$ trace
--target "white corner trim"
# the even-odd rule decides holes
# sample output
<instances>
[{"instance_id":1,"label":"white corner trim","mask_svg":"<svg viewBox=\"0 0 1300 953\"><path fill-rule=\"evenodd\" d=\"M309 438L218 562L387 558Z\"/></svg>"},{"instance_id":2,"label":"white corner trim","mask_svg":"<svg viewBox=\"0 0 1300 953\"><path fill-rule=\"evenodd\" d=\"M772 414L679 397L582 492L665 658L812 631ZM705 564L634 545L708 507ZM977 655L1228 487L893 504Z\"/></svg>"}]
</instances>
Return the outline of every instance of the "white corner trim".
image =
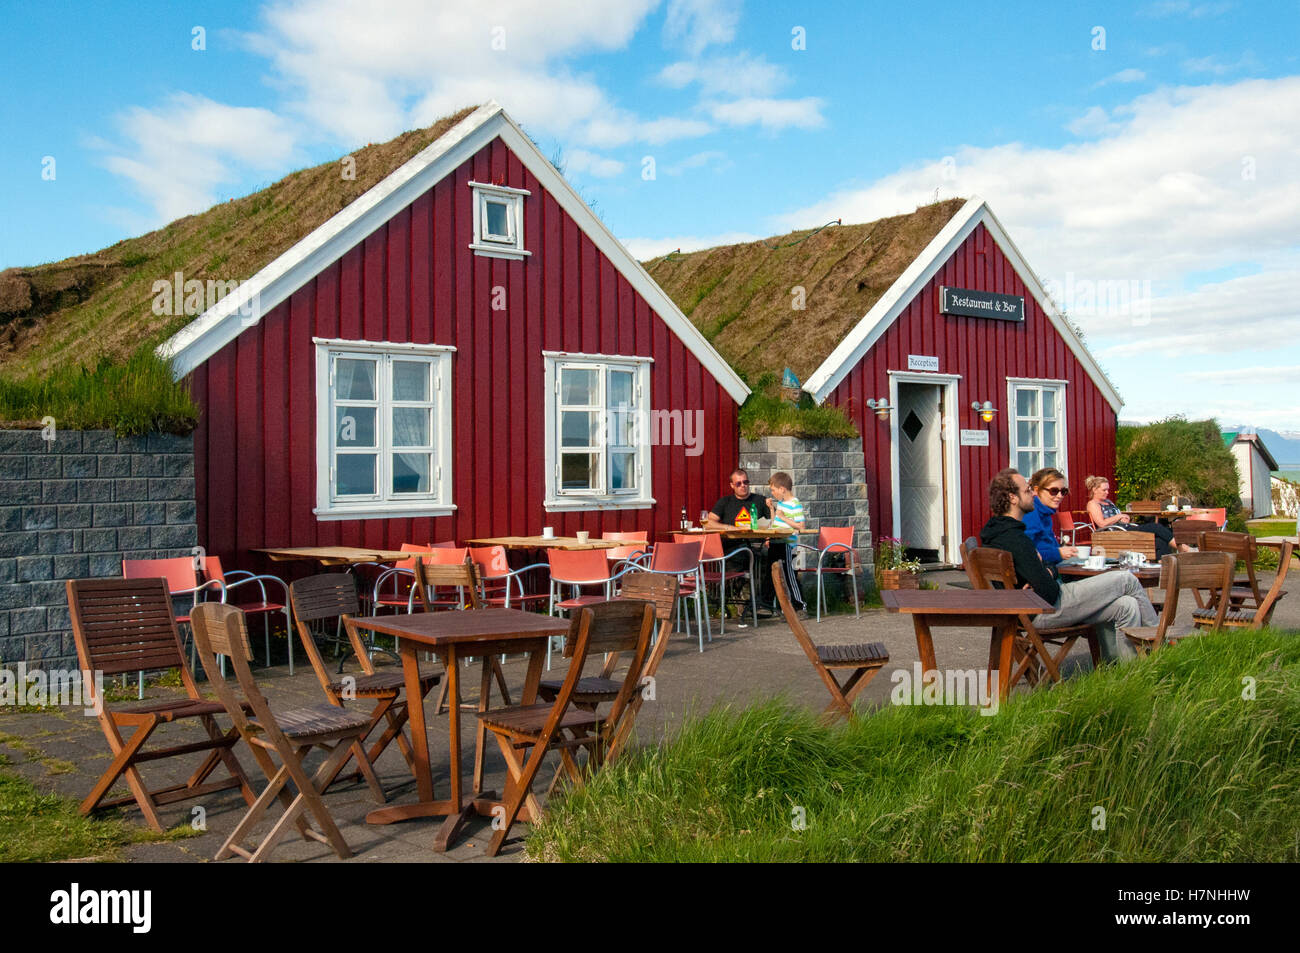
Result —
<instances>
[{"instance_id":1,"label":"white corner trim","mask_svg":"<svg viewBox=\"0 0 1300 953\"><path fill-rule=\"evenodd\" d=\"M715 349L557 171L497 102L493 101L482 106L258 272L229 295L159 346L156 353L171 360L178 380L198 367L365 237L460 166L497 135L632 286L738 405L751 391ZM254 302L253 315L246 314L249 301Z\"/></svg>"},{"instance_id":2,"label":"white corner trim","mask_svg":"<svg viewBox=\"0 0 1300 953\"><path fill-rule=\"evenodd\" d=\"M895 281L881 298L810 376L803 388L822 404L980 223L984 224L1034 299L1116 413L1123 407L1123 400L1063 316L1057 310L1041 284L984 200L974 195L949 221Z\"/></svg>"}]
</instances>

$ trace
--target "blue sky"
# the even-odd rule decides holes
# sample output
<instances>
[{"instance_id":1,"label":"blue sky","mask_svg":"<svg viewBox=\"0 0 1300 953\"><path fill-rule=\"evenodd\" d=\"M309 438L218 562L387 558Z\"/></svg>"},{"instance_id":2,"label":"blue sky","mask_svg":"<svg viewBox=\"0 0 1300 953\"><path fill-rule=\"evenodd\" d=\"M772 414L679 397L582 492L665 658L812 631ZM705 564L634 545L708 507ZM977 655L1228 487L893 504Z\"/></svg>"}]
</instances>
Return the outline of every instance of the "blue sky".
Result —
<instances>
[{"instance_id":1,"label":"blue sky","mask_svg":"<svg viewBox=\"0 0 1300 953\"><path fill-rule=\"evenodd\" d=\"M856 222L909 210L935 196L983 194L1038 274L1062 291L1107 283L1137 290L1136 306L1121 314L1078 298L1062 301L1126 401L1125 419L1218 415L1222 422L1300 432L1300 308L1295 304L1300 258L1300 7L1296 3L1164 2L1097 4L779 4L717 0L497 2L267 2L8 5L0 57L7 65L0 142L0 268L33 264L99 248L433 119L464 105L495 97L539 141L622 240L639 255L765 236L839 217ZM655 178L642 178L647 156L654 159Z\"/></svg>"}]
</instances>

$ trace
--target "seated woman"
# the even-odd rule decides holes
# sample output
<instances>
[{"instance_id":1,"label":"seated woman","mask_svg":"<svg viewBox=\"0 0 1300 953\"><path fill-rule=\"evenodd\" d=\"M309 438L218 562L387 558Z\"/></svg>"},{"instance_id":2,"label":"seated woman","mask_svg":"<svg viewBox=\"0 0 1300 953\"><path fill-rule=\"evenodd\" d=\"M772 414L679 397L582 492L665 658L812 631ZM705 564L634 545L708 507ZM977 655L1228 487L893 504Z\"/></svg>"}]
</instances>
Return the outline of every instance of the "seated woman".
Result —
<instances>
[{"instance_id":1,"label":"seated woman","mask_svg":"<svg viewBox=\"0 0 1300 953\"><path fill-rule=\"evenodd\" d=\"M1023 519L1027 534L1047 567L1054 570L1056 565L1064 559L1077 555L1077 549L1072 546L1058 546L1053 520L1068 490L1065 477L1058 469L1049 467L1038 470L1029 478L1029 484L1035 495L1033 510L1025 514Z\"/></svg>"},{"instance_id":2,"label":"seated woman","mask_svg":"<svg viewBox=\"0 0 1300 953\"><path fill-rule=\"evenodd\" d=\"M1133 524L1129 515L1122 513L1113 501L1108 499L1109 483L1104 477L1091 476L1084 482L1089 494L1087 510L1095 531L1113 529L1146 532L1155 535L1157 558L1174 553L1173 532L1168 526L1157 522L1145 524ZM1094 535L1093 545L1104 545L1104 540ZM1182 545L1181 550L1185 551L1189 548Z\"/></svg>"}]
</instances>

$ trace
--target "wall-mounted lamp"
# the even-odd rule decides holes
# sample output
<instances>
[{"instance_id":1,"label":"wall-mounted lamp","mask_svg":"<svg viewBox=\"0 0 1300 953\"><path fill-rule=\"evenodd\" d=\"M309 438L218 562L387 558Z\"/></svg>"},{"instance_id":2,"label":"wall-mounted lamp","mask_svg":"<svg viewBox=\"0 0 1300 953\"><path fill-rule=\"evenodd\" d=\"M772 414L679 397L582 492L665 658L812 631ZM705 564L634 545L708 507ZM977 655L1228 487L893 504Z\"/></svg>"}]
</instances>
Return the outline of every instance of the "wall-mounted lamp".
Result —
<instances>
[{"instance_id":1,"label":"wall-mounted lamp","mask_svg":"<svg viewBox=\"0 0 1300 953\"><path fill-rule=\"evenodd\" d=\"M992 422L998 410L987 400L981 403L977 401L971 403L971 409L979 414L981 418L984 422Z\"/></svg>"},{"instance_id":2,"label":"wall-mounted lamp","mask_svg":"<svg viewBox=\"0 0 1300 953\"><path fill-rule=\"evenodd\" d=\"M886 398L868 399L866 402L867 406L872 409L881 420L886 420L893 409Z\"/></svg>"}]
</instances>

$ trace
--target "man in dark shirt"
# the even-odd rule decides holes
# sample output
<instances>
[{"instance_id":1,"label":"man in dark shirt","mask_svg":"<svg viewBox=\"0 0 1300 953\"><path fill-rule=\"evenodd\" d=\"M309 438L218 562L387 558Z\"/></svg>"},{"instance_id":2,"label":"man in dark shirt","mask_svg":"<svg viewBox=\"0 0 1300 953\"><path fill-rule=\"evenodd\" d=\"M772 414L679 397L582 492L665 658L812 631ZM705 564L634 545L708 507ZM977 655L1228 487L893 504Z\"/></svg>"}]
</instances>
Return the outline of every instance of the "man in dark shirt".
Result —
<instances>
[{"instance_id":1,"label":"man in dark shirt","mask_svg":"<svg viewBox=\"0 0 1300 953\"><path fill-rule=\"evenodd\" d=\"M757 519L770 518L769 500L760 494L751 492L747 471L737 468L730 476L731 494L723 497L712 507L705 529L751 529L756 515ZM747 541L723 539L724 552L728 555L741 549L751 548L757 573L767 563L762 558L762 542L752 547ZM760 588L762 596L759 600L760 609L771 613L774 593L768 591L771 587L770 576ZM733 570L745 564L743 558L728 563L728 569Z\"/></svg>"},{"instance_id":2,"label":"man in dark shirt","mask_svg":"<svg viewBox=\"0 0 1300 953\"><path fill-rule=\"evenodd\" d=\"M997 474L990 486L990 504L993 515L980 532L980 545L1005 550L1012 555L1019 585L1026 586L1056 608L1055 613L1038 615L1034 625L1043 630L1061 627L1091 624L1096 629L1103 658L1111 661L1136 654L1128 642L1118 640L1117 628L1154 626L1159 619L1145 591L1135 577L1127 571L1108 572L1065 584L1060 583L1046 567L1025 530L1023 516L1033 509L1034 496L1023 476L1008 467Z\"/></svg>"}]
</instances>

